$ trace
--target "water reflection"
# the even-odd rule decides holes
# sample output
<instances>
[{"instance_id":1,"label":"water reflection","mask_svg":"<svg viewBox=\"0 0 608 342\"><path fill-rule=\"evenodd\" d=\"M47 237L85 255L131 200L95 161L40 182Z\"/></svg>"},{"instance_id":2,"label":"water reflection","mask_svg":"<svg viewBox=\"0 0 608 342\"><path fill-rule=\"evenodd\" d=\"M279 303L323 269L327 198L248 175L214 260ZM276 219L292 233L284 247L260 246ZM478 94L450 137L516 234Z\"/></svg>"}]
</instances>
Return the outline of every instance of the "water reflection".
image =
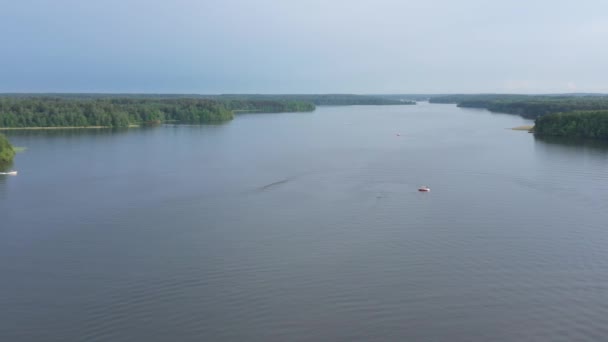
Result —
<instances>
[{"instance_id":1,"label":"water reflection","mask_svg":"<svg viewBox=\"0 0 608 342\"><path fill-rule=\"evenodd\" d=\"M13 165L13 163L12 162L6 163L0 162L0 172L6 172L10 171ZM0 175L0 177L3 177L5 175Z\"/></svg>"},{"instance_id":2,"label":"water reflection","mask_svg":"<svg viewBox=\"0 0 608 342\"><path fill-rule=\"evenodd\" d=\"M525 123L520 117L457 109L454 105L422 105L418 106L318 107L318 115L251 115L220 126L163 126L159 128L123 130L20 131L10 135L15 145L29 148L14 161L20 176L0 178L0 304L0 341L161 341L170 336L179 341L392 340L466 341L471 340L601 340L608 325L607 307L600 297L608 291L608 229L606 149L533 138L528 134L504 129ZM434 189L430 196L418 194L415 187L426 183Z\"/></svg>"},{"instance_id":3,"label":"water reflection","mask_svg":"<svg viewBox=\"0 0 608 342\"><path fill-rule=\"evenodd\" d=\"M103 136L121 134L125 133L134 128L104 128L88 129L39 129L11 130L5 131L2 133L9 137L52 137L56 136L67 137L94 136ZM151 129L151 127L145 127L137 128L138 129Z\"/></svg>"},{"instance_id":4,"label":"water reflection","mask_svg":"<svg viewBox=\"0 0 608 342\"><path fill-rule=\"evenodd\" d=\"M587 139L567 137L553 136L544 136L534 135L535 142L540 144L553 145L575 150L585 150L590 149L603 152L608 152L608 141L604 140L594 139Z\"/></svg>"}]
</instances>

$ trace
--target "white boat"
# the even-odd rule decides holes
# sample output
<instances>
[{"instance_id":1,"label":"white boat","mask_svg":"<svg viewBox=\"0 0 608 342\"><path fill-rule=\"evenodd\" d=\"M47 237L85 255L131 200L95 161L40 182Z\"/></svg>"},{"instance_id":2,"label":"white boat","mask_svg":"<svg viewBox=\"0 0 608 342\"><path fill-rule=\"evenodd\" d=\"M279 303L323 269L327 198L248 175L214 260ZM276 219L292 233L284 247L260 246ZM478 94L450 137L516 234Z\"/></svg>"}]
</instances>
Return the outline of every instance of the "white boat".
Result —
<instances>
[{"instance_id":1,"label":"white boat","mask_svg":"<svg viewBox=\"0 0 608 342\"><path fill-rule=\"evenodd\" d=\"M10 171L8 172L0 172L0 175L17 175L17 171Z\"/></svg>"},{"instance_id":2,"label":"white boat","mask_svg":"<svg viewBox=\"0 0 608 342\"><path fill-rule=\"evenodd\" d=\"M418 187L418 191L423 192L430 192L430 188L427 187L427 186L423 186L419 188Z\"/></svg>"}]
</instances>

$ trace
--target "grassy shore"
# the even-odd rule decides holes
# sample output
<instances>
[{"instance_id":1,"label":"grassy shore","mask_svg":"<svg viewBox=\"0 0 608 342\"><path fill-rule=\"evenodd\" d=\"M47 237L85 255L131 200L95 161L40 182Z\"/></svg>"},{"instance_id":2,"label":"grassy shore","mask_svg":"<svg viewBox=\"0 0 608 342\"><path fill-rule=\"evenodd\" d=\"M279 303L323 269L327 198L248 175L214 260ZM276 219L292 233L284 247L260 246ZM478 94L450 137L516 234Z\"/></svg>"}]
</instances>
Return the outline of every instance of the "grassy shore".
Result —
<instances>
[{"instance_id":1,"label":"grassy shore","mask_svg":"<svg viewBox=\"0 0 608 342\"><path fill-rule=\"evenodd\" d=\"M512 128L510 129L515 130L516 130L532 132L534 131L534 126L532 125L522 125L524 126L520 126Z\"/></svg>"}]
</instances>

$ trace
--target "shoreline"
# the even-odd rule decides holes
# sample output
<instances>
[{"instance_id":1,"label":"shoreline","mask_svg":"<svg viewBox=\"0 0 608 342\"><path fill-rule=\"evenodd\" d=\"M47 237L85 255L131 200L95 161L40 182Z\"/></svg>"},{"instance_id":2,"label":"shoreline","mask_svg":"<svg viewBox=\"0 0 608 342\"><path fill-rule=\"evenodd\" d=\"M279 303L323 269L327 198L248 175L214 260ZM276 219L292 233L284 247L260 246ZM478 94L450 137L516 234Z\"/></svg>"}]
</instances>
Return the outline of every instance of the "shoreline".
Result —
<instances>
[{"instance_id":1,"label":"shoreline","mask_svg":"<svg viewBox=\"0 0 608 342\"><path fill-rule=\"evenodd\" d=\"M511 128L511 130L524 131L533 132L534 130L534 125L521 125L523 126L519 126Z\"/></svg>"},{"instance_id":2,"label":"shoreline","mask_svg":"<svg viewBox=\"0 0 608 342\"><path fill-rule=\"evenodd\" d=\"M33 127L0 127L0 131L19 130L50 130L71 129L112 129L117 127L105 126L53 126L39 127L35 126ZM131 124L126 127L119 127L122 128L137 128L141 125Z\"/></svg>"}]
</instances>

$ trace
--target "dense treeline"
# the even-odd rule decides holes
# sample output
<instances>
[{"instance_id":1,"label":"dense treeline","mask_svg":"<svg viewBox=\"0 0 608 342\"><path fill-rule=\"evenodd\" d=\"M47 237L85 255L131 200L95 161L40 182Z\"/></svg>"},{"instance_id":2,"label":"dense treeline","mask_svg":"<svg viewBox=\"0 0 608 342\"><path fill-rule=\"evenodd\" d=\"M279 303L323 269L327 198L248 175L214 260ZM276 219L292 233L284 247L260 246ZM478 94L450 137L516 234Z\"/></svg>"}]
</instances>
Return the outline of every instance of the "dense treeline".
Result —
<instances>
[{"instance_id":1,"label":"dense treeline","mask_svg":"<svg viewBox=\"0 0 608 342\"><path fill-rule=\"evenodd\" d=\"M434 94L436 95L430 94L381 94L379 95L374 95L374 96L396 101L403 102L407 102L404 104L416 104L416 101L429 101L432 97L440 95Z\"/></svg>"},{"instance_id":2,"label":"dense treeline","mask_svg":"<svg viewBox=\"0 0 608 342\"><path fill-rule=\"evenodd\" d=\"M101 98L37 97L0 97L0 127L84 127L91 126L126 127L130 124L171 121L186 123L214 123L232 120L234 111L267 112L282 112L311 111L316 108L312 103L293 101L230 100L218 101L200 98L174 98L166 99L144 98Z\"/></svg>"},{"instance_id":3,"label":"dense treeline","mask_svg":"<svg viewBox=\"0 0 608 342\"><path fill-rule=\"evenodd\" d=\"M278 101L284 101L307 102L316 105L330 105L334 106L347 105L414 105L415 101L388 98L381 95L365 95L343 94L292 94L276 95L254 94L225 94L227 95L207 96L209 98L219 100L234 100L249 101L253 100Z\"/></svg>"},{"instance_id":4,"label":"dense treeline","mask_svg":"<svg viewBox=\"0 0 608 342\"><path fill-rule=\"evenodd\" d=\"M365 95L343 94L290 94L274 95L252 94L233 95L228 94L211 97L213 99L220 100L233 99L231 100L284 101L306 102L321 106L334 106L357 105L401 105L416 104L412 101L402 101L395 99L385 98L379 95Z\"/></svg>"},{"instance_id":5,"label":"dense treeline","mask_svg":"<svg viewBox=\"0 0 608 342\"><path fill-rule=\"evenodd\" d=\"M547 115L539 117L535 120L534 132L539 135L562 136L601 139L608 139L608 110L602 111L575 111L567 113L559 113Z\"/></svg>"},{"instance_id":6,"label":"dense treeline","mask_svg":"<svg viewBox=\"0 0 608 342\"><path fill-rule=\"evenodd\" d=\"M608 110L608 96L595 95L576 96L578 95L469 95L450 95L431 99L431 102L438 103L457 103L459 107L478 108L484 108L494 112L498 112L516 114L532 119L549 114L564 112L598 110Z\"/></svg>"},{"instance_id":7,"label":"dense treeline","mask_svg":"<svg viewBox=\"0 0 608 342\"><path fill-rule=\"evenodd\" d=\"M119 94L71 93L57 93L55 94L0 94L0 97L38 97L42 96L49 97L69 99L106 99L110 98L151 99L208 99L222 102L235 100L245 102L260 102L268 101L288 103L292 106L296 103L308 103L316 105L412 105L417 103L413 100L417 98L424 100L428 99L429 95L366 95L344 94L231 94L215 95L193 94Z\"/></svg>"},{"instance_id":8,"label":"dense treeline","mask_svg":"<svg viewBox=\"0 0 608 342\"><path fill-rule=\"evenodd\" d=\"M91 126L126 127L133 123L152 122L161 122L169 120L191 123L206 123L227 121L233 118L233 113L220 103L204 99L165 99L161 100L147 99L133 99L119 98L87 100L83 99L49 98L0 98L0 127L66 127L71 126L82 127Z\"/></svg>"},{"instance_id":9,"label":"dense treeline","mask_svg":"<svg viewBox=\"0 0 608 342\"><path fill-rule=\"evenodd\" d=\"M398 95L362 95L342 94L308 95L299 94L285 95L246 94L242 95L149 94L0 94L0 127L55 127L94 126L123 127L144 122L164 122L169 121L189 123L205 123L222 122L232 119L235 112L306 112L315 110L315 105L412 105L416 102Z\"/></svg>"},{"instance_id":10,"label":"dense treeline","mask_svg":"<svg viewBox=\"0 0 608 342\"><path fill-rule=\"evenodd\" d=\"M6 166L7 165L11 163L15 154L14 148L13 147L9 142L7 138L2 134L0 134L0 167Z\"/></svg>"},{"instance_id":11,"label":"dense treeline","mask_svg":"<svg viewBox=\"0 0 608 342\"><path fill-rule=\"evenodd\" d=\"M494 112L511 113L535 120L534 133L540 136L563 136L581 138L608 139L608 96L599 94L538 95L508 95L487 94L483 95L451 95L432 98L430 102L439 103L457 103L459 107L484 108Z\"/></svg>"},{"instance_id":12,"label":"dense treeline","mask_svg":"<svg viewBox=\"0 0 608 342\"><path fill-rule=\"evenodd\" d=\"M515 94L459 94L429 95L429 102L432 103L457 104L468 102L472 103L476 102L483 103L487 103L493 101L525 101L538 99L545 100L567 99L588 98L604 98L608 97L608 94L578 93L574 93L570 94L539 94L535 95Z\"/></svg>"},{"instance_id":13,"label":"dense treeline","mask_svg":"<svg viewBox=\"0 0 608 342\"><path fill-rule=\"evenodd\" d=\"M289 112L309 112L315 110L315 106L313 103L301 101L292 101L248 100L224 99L219 101L224 104L229 110L244 112L264 112L268 113Z\"/></svg>"},{"instance_id":14,"label":"dense treeline","mask_svg":"<svg viewBox=\"0 0 608 342\"><path fill-rule=\"evenodd\" d=\"M608 109L608 97L533 97L523 100L498 100L490 101L486 103L477 101L464 101L459 104L460 107L472 107L485 108L491 111L516 114L532 119L549 114L563 112L597 110L601 110Z\"/></svg>"},{"instance_id":15,"label":"dense treeline","mask_svg":"<svg viewBox=\"0 0 608 342\"><path fill-rule=\"evenodd\" d=\"M453 104L459 104L466 101L469 102L474 102L485 103L493 101L502 100L514 101L515 100L524 100L530 97L526 95L497 94L453 94L451 95L447 95L431 96L429 100L430 103Z\"/></svg>"}]
</instances>

